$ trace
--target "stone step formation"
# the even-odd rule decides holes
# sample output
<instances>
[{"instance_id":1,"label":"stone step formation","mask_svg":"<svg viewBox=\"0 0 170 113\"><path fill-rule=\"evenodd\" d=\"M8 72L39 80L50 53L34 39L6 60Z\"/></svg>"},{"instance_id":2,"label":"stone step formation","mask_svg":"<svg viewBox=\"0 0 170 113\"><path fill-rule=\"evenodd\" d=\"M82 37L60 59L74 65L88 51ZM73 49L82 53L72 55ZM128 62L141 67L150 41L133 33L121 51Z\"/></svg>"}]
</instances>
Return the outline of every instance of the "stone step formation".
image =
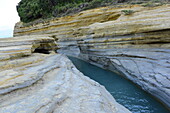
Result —
<instances>
[{"instance_id":1,"label":"stone step formation","mask_svg":"<svg viewBox=\"0 0 170 113\"><path fill-rule=\"evenodd\" d=\"M31 36L25 36L0 39L0 102L0 113L18 113L22 112L27 113L47 113L51 112L56 113L111 113L131 113L126 108L116 102L114 98L108 93L105 88L96 82L87 77L85 77L82 73L78 71L72 63L66 56L54 52L56 51L57 45L56 41L54 39L47 36L29 35Z\"/></svg>"}]
</instances>

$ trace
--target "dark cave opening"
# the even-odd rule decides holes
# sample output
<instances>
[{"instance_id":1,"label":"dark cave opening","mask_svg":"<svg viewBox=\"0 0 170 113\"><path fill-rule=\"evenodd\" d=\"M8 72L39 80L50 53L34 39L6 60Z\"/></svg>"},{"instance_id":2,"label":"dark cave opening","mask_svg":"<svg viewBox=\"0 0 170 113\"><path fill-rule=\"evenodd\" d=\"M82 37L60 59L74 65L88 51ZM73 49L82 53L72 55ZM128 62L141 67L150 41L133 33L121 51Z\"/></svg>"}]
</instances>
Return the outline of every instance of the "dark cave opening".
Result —
<instances>
[{"instance_id":1,"label":"dark cave opening","mask_svg":"<svg viewBox=\"0 0 170 113\"><path fill-rule=\"evenodd\" d=\"M34 53L41 53L46 54L50 54L50 51L45 49L40 49L38 48L34 50Z\"/></svg>"}]
</instances>

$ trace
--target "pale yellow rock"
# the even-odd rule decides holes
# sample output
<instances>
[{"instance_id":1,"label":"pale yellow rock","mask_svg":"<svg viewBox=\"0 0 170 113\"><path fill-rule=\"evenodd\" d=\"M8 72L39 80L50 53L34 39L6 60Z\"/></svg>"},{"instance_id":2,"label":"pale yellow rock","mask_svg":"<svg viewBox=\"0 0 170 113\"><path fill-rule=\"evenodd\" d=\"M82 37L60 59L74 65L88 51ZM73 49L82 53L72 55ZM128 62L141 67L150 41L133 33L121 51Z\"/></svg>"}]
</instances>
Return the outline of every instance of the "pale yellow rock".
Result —
<instances>
[{"instance_id":1,"label":"pale yellow rock","mask_svg":"<svg viewBox=\"0 0 170 113\"><path fill-rule=\"evenodd\" d=\"M34 50L37 49L44 49L50 51L52 51L56 49L57 47L57 45L54 39L47 36L40 36L36 35L34 36L27 36L17 37L7 38L3 39L3 37L0 41L0 61L13 59L18 57L27 56L31 55Z\"/></svg>"},{"instance_id":2,"label":"pale yellow rock","mask_svg":"<svg viewBox=\"0 0 170 113\"><path fill-rule=\"evenodd\" d=\"M0 113L47 113L51 112L56 113L75 113L79 112L84 113L122 113L130 113L130 111L121 105L116 102L109 92L107 92L105 88L96 82L87 77L85 77L82 73L78 71L69 59L63 55L57 54L55 52L57 45L54 39L44 35L40 36L35 35L33 36L27 36L8 38L4 39L0 39ZM35 53L38 48L40 53ZM50 54L44 54L44 50L48 53Z\"/></svg>"},{"instance_id":3,"label":"pale yellow rock","mask_svg":"<svg viewBox=\"0 0 170 113\"><path fill-rule=\"evenodd\" d=\"M75 56L88 60L90 62L101 64L105 67L112 67L112 70L122 74L127 78L136 83L144 89L159 99L170 108L170 66L170 5L168 4L155 7L144 7L137 5L130 5L115 7L106 7L83 11L75 15L52 19L45 22L31 25L26 25L21 22L16 24L14 32L14 36L28 35L37 34L43 34L55 38L59 49L58 52ZM130 10L134 13L128 14L130 15L124 13L123 10Z\"/></svg>"}]
</instances>

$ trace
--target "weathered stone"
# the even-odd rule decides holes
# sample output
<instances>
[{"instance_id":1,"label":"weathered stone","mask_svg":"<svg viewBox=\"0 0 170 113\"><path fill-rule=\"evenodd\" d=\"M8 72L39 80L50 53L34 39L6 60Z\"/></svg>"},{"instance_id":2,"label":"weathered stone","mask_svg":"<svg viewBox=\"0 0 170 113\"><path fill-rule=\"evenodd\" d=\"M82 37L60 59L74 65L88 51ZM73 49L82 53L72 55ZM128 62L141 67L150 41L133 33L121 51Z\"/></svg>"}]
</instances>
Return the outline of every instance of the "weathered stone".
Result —
<instances>
[{"instance_id":1,"label":"weathered stone","mask_svg":"<svg viewBox=\"0 0 170 113\"><path fill-rule=\"evenodd\" d=\"M57 45L54 39L46 36L40 36L37 35L33 36L27 36L17 37L1 39L0 42L0 61L12 59L19 57L32 55L30 54L36 50L34 49L43 49L49 51L56 50L57 46Z\"/></svg>"},{"instance_id":2,"label":"weathered stone","mask_svg":"<svg viewBox=\"0 0 170 113\"><path fill-rule=\"evenodd\" d=\"M1 57L0 68L0 113L22 113L20 112L29 113L47 113L51 112L56 113L78 113L76 112L85 113L131 113L126 108L116 102L109 92L102 86L96 82L87 77L85 77L82 73L78 71L69 59L63 55L58 54L54 53L57 45L54 39L52 38L40 36L25 36L23 37L17 37L6 39L0 39L0 54L4 54L4 58ZM49 54L34 53L37 48L41 50L45 49L51 53ZM28 46L26 52L24 47ZM21 53L23 55L17 55ZM22 49L24 52L22 53Z\"/></svg>"},{"instance_id":3,"label":"weathered stone","mask_svg":"<svg viewBox=\"0 0 170 113\"><path fill-rule=\"evenodd\" d=\"M42 56L47 58L43 62L37 63L31 66L29 65L20 69L6 70L6 77L2 75L0 76L5 77L2 81L4 82L0 84L1 88L0 94L5 93L7 94L0 96L0 113L14 113L18 112L35 113L33 112L42 113L53 112L58 113L62 112L63 113L67 112L72 113L79 112L86 113L90 112L99 113L108 113L129 112L129 111L117 103L113 98L106 90L104 87L86 77L76 69L72 63L65 57L61 55L48 55L36 54L36 56ZM4 74L5 72L0 72Z\"/></svg>"},{"instance_id":4,"label":"weathered stone","mask_svg":"<svg viewBox=\"0 0 170 113\"><path fill-rule=\"evenodd\" d=\"M104 68L108 68L112 70L122 74L128 78L142 87L142 88L158 98L168 106L170 107L170 86L169 88L170 80L169 74L170 72L170 9L170 5L169 4L156 7L144 7L136 5L124 6L116 7L106 7L84 11L72 16L68 16L54 19L45 23L41 23L30 26L26 26L21 22L16 24L14 34L15 36L22 35L41 34L45 34L54 38L58 41L59 52L76 56L87 60L93 63L97 63L103 65ZM129 15L125 15L121 10L131 10L134 12Z\"/></svg>"}]
</instances>

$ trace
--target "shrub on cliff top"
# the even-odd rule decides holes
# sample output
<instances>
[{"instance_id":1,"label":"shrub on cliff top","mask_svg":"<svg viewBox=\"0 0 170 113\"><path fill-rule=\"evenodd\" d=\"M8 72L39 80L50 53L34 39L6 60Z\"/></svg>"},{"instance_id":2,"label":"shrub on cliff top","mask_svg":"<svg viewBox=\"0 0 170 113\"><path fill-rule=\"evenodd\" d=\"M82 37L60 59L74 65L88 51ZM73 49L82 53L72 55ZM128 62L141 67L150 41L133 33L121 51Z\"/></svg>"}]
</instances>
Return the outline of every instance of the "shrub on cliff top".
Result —
<instances>
[{"instance_id":1,"label":"shrub on cliff top","mask_svg":"<svg viewBox=\"0 0 170 113\"><path fill-rule=\"evenodd\" d=\"M89 9L101 6L105 6L113 4L126 2L139 1L152 1L150 0L20 0L22 1L18 4L17 9L19 15L22 22L26 22L25 23L33 21L37 19L42 18L56 17L63 16L74 13L87 9Z\"/></svg>"},{"instance_id":2,"label":"shrub on cliff top","mask_svg":"<svg viewBox=\"0 0 170 113\"><path fill-rule=\"evenodd\" d=\"M41 18L47 18L52 17L65 16L61 14L63 14L67 15L67 14L76 12L81 11L87 9L94 8L99 6L103 6L101 4L107 3L111 3L122 2L129 1L127 0L20 0L22 1L18 4L17 9L18 13L20 17L21 21L26 23Z\"/></svg>"},{"instance_id":3,"label":"shrub on cliff top","mask_svg":"<svg viewBox=\"0 0 170 113\"><path fill-rule=\"evenodd\" d=\"M93 0L22 0L17 6L17 10L20 17L21 21L25 22L29 22L39 18L47 18L53 16L52 14L55 12L52 12L62 8L62 10L65 10L61 7L64 7L68 5L69 4L77 4L85 2L89 2Z\"/></svg>"}]
</instances>

